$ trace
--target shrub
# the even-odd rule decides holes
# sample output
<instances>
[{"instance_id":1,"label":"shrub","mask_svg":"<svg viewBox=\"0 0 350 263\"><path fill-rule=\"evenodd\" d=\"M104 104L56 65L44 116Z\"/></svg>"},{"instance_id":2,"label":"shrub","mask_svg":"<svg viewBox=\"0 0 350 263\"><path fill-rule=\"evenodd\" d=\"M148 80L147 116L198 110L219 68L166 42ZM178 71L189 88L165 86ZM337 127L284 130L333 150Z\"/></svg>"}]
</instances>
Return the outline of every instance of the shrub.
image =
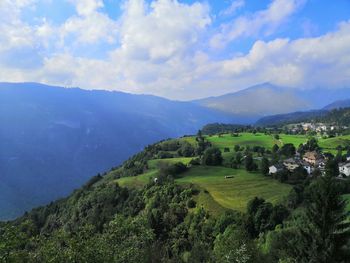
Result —
<instances>
[{"instance_id":1,"label":"shrub","mask_svg":"<svg viewBox=\"0 0 350 263\"><path fill-rule=\"evenodd\" d=\"M202 164L206 165L217 166L222 164L223 158L221 152L218 148L211 147L211 148L206 149L202 158Z\"/></svg>"},{"instance_id":2,"label":"shrub","mask_svg":"<svg viewBox=\"0 0 350 263\"><path fill-rule=\"evenodd\" d=\"M187 202L187 207L190 208L195 208L196 207L196 203L193 199L189 199Z\"/></svg>"}]
</instances>

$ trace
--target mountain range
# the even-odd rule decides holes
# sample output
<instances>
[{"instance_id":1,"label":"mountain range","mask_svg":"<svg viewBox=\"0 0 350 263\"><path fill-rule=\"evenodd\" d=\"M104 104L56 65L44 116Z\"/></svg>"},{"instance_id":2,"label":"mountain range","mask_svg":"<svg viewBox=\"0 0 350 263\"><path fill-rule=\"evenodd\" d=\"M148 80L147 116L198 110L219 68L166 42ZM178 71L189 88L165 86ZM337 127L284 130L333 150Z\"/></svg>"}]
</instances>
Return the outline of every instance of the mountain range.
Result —
<instances>
[{"instance_id":1,"label":"mountain range","mask_svg":"<svg viewBox=\"0 0 350 263\"><path fill-rule=\"evenodd\" d=\"M350 89L332 90L325 89L300 91L276 86L267 83L234 93L221 96L187 102L175 101L149 95L135 95L126 93L94 90L90 91L74 88L63 88L34 83L0 83L0 220L12 218L35 206L43 204L68 194L75 188L81 185L90 177L120 164L129 157L150 144L160 140L196 133L205 124L217 122L223 123L250 124L267 115L321 108L335 101L350 97Z\"/></svg>"},{"instance_id":2,"label":"mountain range","mask_svg":"<svg viewBox=\"0 0 350 263\"><path fill-rule=\"evenodd\" d=\"M318 110L302 111L295 112L283 114L279 114L263 117L256 122L255 123L256 126L274 126L289 123L294 123L306 121L310 121L316 119L327 117L332 110L345 108L343 109L350 108L350 99L346 100L342 100L336 101L327 105L321 109Z\"/></svg>"},{"instance_id":3,"label":"mountain range","mask_svg":"<svg viewBox=\"0 0 350 263\"><path fill-rule=\"evenodd\" d=\"M314 110L323 108L327 105L335 101L344 100L344 98L350 98L350 88L334 89L321 88L313 89L299 89L275 86L269 83L266 83L254 86L235 93L231 93L216 97L212 97L196 100L193 103L213 109L219 110L219 111L244 117L251 122L255 122L260 118L271 115L281 114L299 111Z\"/></svg>"},{"instance_id":4,"label":"mountain range","mask_svg":"<svg viewBox=\"0 0 350 263\"><path fill-rule=\"evenodd\" d=\"M46 203L68 194L75 188L79 186L96 173L105 171L117 165L149 144L163 139L196 133L204 124L217 121L226 122L232 122L237 121L231 116L188 102L172 101L158 97L145 95L135 95L118 92L98 91L89 91L76 88L69 89L49 86L33 83L0 83L0 219L12 218L35 206Z\"/></svg>"}]
</instances>

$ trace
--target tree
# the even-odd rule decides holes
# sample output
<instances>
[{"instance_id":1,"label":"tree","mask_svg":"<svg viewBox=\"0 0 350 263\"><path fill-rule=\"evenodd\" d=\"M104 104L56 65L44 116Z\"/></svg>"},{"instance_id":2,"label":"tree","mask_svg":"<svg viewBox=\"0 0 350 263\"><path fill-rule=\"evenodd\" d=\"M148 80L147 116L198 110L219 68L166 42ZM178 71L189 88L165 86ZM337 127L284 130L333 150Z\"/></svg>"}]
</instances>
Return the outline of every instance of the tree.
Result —
<instances>
[{"instance_id":1,"label":"tree","mask_svg":"<svg viewBox=\"0 0 350 263\"><path fill-rule=\"evenodd\" d=\"M162 162L159 165L158 183L162 183L166 181L168 181L167 180L169 176L173 178L174 178L183 173L187 170L187 166L185 165L181 162L173 163L175 164L163 163Z\"/></svg>"},{"instance_id":2,"label":"tree","mask_svg":"<svg viewBox=\"0 0 350 263\"><path fill-rule=\"evenodd\" d=\"M242 156L241 152L237 152L235 156L233 158L232 156L231 163L231 168L237 169L241 167L240 166L242 163Z\"/></svg>"},{"instance_id":3,"label":"tree","mask_svg":"<svg viewBox=\"0 0 350 263\"><path fill-rule=\"evenodd\" d=\"M110 222L108 226L108 230L104 237L105 237L104 242L109 245L110 249L109 254L110 252L111 260L107 262L145 262L145 257L150 246L154 240L154 234L152 230L147 227L146 221L143 217L130 218L126 218L122 216L117 216L114 220Z\"/></svg>"},{"instance_id":4,"label":"tree","mask_svg":"<svg viewBox=\"0 0 350 263\"><path fill-rule=\"evenodd\" d=\"M265 176L269 174L269 168L270 164L268 159L265 157L262 158L261 166L261 170L263 174L264 176L265 174Z\"/></svg>"},{"instance_id":5,"label":"tree","mask_svg":"<svg viewBox=\"0 0 350 263\"><path fill-rule=\"evenodd\" d=\"M314 169L314 171L312 172L312 176L316 178L321 176L322 174L321 170L318 168Z\"/></svg>"},{"instance_id":6,"label":"tree","mask_svg":"<svg viewBox=\"0 0 350 263\"><path fill-rule=\"evenodd\" d=\"M275 153L277 153L279 149L279 147L276 143L272 148L272 152Z\"/></svg>"},{"instance_id":7,"label":"tree","mask_svg":"<svg viewBox=\"0 0 350 263\"><path fill-rule=\"evenodd\" d=\"M349 251L344 248L350 238L350 223L346 221L348 212L345 212L346 202L343 198L340 192L339 187L334 177L327 175L317 179L318 180L309 187L309 199L306 208L306 224L300 227L300 237L305 245L295 256L298 262L317 262L321 263L344 262L350 257Z\"/></svg>"},{"instance_id":8,"label":"tree","mask_svg":"<svg viewBox=\"0 0 350 263\"><path fill-rule=\"evenodd\" d=\"M250 201L247 206L247 216L245 220L245 227L250 235L255 238L261 233L274 229L276 225L281 224L285 218L289 215L289 211L285 206L281 205L276 205L275 207L270 203L261 198L256 197Z\"/></svg>"},{"instance_id":9,"label":"tree","mask_svg":"<svg viewBox=\"0 0 350 263\"><path fill-rule=\"evenodd\" d=\"M253 171L257 170L257 166L254 162L252 155L249 152L246 156L245 161L245 167L247 171Z\"/></svg>"},{"instance_id":10,"label":"tree","mask_svg":"<svg viewBox=\"0 0 350 263\"><path fill-rule=\"evenodd\" d=\"M335 177L339 175L339 168L338 164L336 160L332 158L328 160L325 167L326 175L331 177Z\"/></svg>"},{"instance_id":11,"label":"tree","mask_svg":"<svg viewBox=\"0 0 350 263\"><path fill-rule=\"evenodd\" d=\"M291 172L289 173L288 177L288 181L293 183L300 182L306 179L308 174L306 170L303 167L299 166Z\"/></svg>"},{"instance_id":12,"label":"tree","mask_svg":"<svg viewBox=\"0 0 350 263\"><path fill-rule=\"evenodd\" d=\"M21 230L17 227L13 226L5 226L0 229L0 261L3 262L24 262L24 255L21 255L20 250L20 249L24 247L26 243L26 237L24 233L20 231Z\"/></svg>"},{"instance_id":13,"label":"tree","mask_svg":"<svg viewBox=\"0 0 350 263\"><path fill-rule=\"evenodd\" d=\"M311 137L313 138L310 138L307 142L305 146L305 149L309 151L314 151L319 149L318 143L316 139L317 138Z\"/></svg>"},{"instance_id":14,"label":"tree","mask_svg":"<svg viewBox=\"0 0 350 263\"><path fill-rule=\"evenodd\" d=\"M189 143L185 141L186 142L183 142L179 150L178 149L178 154L181 156L187 157L191 157L194 156L195 152L195 150L193 146Z\"/></svg>"},{"instance_id":15,"label":"tree","mask_svg":"<svg viewBox=\"0 0 350 263\"><path fill-rule=\"evenodd\" d=\"M234 151L236 152L240 151L240 145L236 144L234 147Z\"/></svg>"},{"instance_id":16,"label":"tree","mask_svg":"<svg viewBox=\"0 0 350 263\"><path fill-rule=\"evenodd\" d=\"M222 164L223 158L221 152L218 148L211 147L206 150L205 151L202 158L202 164L206 165L217 166Z\"/></svg>"},{"instance_id":17,"label":"tree","mask_svg":"<svg viewBox=\"0 0 350 263\"><path fill-rule=\"evenodd\" d=\"M227 228L223 234L219 234L215 241L214 248L214 253L216 260L216 262L229 263L233 262L238 263L242 263L257 262L257 250L255 244L250 240L248 235L244 230L239 228L234 225L232 225Z\"/></svg>"},{"instance_id":18,"label":"tree","mask_svg":"<svg viewBox=\"0 0 350 263\"><path fill-rule=\"evenodd\" d=\"M343 159L342 150L338 150L336 155L335 158L335 159L338 163L343 161ZM345 159L346 161L346 158Z\"/></svg>"},{"instance_id":19,"label":"tree","mask_svg":"<svg viewBox=\"0 0 350 263\"><path fill-rule=\"evenodd\" d=\"M294 145L290 143L286 143L288 144L284 144L279 151L279 153L285 156L290 157L294 156L296 152L296 149Z\"/></svg>"}]
</instances>

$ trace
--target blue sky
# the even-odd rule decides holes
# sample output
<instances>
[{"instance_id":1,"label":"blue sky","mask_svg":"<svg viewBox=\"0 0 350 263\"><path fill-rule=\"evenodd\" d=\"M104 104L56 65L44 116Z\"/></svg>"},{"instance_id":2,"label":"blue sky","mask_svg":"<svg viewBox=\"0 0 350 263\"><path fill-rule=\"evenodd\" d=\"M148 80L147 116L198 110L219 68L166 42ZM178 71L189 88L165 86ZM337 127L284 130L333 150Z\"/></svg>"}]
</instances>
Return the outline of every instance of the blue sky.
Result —
<instances>
[{"instance_id":1,"label":"blue sky","mask_svg":"<svg viewBox=\"0 0 350 263\"><path fill-rule=\"evenodd\" d=\"M1 0L0 6L0 81L33 81L69 87L74 86L89 89L121 90L126 92L151 94L184 100L233 92L259 83L268 82L278 85L302 89L322 87L337 88L350 87L350 0L325 1L321 0L226 0L219 1L171 0L144 1L139 0Z\"/></svg>"}]
</instances>

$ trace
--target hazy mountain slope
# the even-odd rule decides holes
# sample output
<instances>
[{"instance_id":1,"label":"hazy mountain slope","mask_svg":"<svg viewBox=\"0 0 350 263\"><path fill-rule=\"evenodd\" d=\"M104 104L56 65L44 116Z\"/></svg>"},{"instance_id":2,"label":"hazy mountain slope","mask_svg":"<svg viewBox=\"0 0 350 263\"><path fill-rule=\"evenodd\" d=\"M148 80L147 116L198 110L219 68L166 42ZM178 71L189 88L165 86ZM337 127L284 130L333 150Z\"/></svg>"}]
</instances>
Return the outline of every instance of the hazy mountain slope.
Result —
<instances>
[{"instance_id":1,"label":"hazy mountain slope","mask_svg":"<svg viewBox=\"0 0 350 263\"><path fill-rule=\"evenodd\" d=\"M257 126L270 126L279 125L287 123L295 123L324 116L329 112L325 110L315 110L313 111L299 112L295 112L291 113L274 115L264 117L258 120L255 124Z\"/></svg>"},{"instance_id":2,"label":"hazy mountain slope","mask_svg":"<svg viewBox=\"0 0 350 263\"><path fill-rule=\"evenodd\" d=\"M256 122L255 126L269 126L286 124L290 123L305 122L318 122L330 124L335 124L341 126L350 126L350 108L342 107L338 107L334 108L329 106L329 110L324 110L326 109L311 111L303 112L299 112L269 116L262 118ZM331 105L337 105L336 103Z\"/></svg>"},{"instance_id":3,"label":"hazy mountain slope","mask_svg":"<svg viewBox=\"0 0 350 263\"><path fill-rule=\"evenodd\" d=\"M134 95L117 92L95 91L87 91L79 89L67 89L32 83L14 84L0 83L0 219L9 218L32 207L55 199L70 192L74 188L79 186L91 176L114 166L140 150L146 145L162 139L194 133L205 124L218 121L225 122L231 122L236 120L224 114L190 103L171 101L154 96Z\"/></svg>"},{"instance_id":4,"label":"hazy mountain slope","mask_svg":"<svg viewBox=\"0 0 350 263\"><path fill-rule=\"evenodd\" d=\"M324 107L325 110L330 110L340 108L346 108L350 107L350 99L347 99L343 100L339 100L332 103Z\"/></svg>"},{"instance_id":5,"label":"hazy mountain slope","mask_svg":"<svg viewBox=\"0 0 350 263\"><path fill-rule=\"evenodd\" d=\"M196 103L203 106L214 109L243 116L252 120L256 120L264 116L316 109L321 108L334 101L346 97L350 97L350 89L319 89L306 89L304 90L279 87L268 83L264 83L235 93L232 93L217 97L212 97L194 101Z\"/></svg>"}]
</instances>

